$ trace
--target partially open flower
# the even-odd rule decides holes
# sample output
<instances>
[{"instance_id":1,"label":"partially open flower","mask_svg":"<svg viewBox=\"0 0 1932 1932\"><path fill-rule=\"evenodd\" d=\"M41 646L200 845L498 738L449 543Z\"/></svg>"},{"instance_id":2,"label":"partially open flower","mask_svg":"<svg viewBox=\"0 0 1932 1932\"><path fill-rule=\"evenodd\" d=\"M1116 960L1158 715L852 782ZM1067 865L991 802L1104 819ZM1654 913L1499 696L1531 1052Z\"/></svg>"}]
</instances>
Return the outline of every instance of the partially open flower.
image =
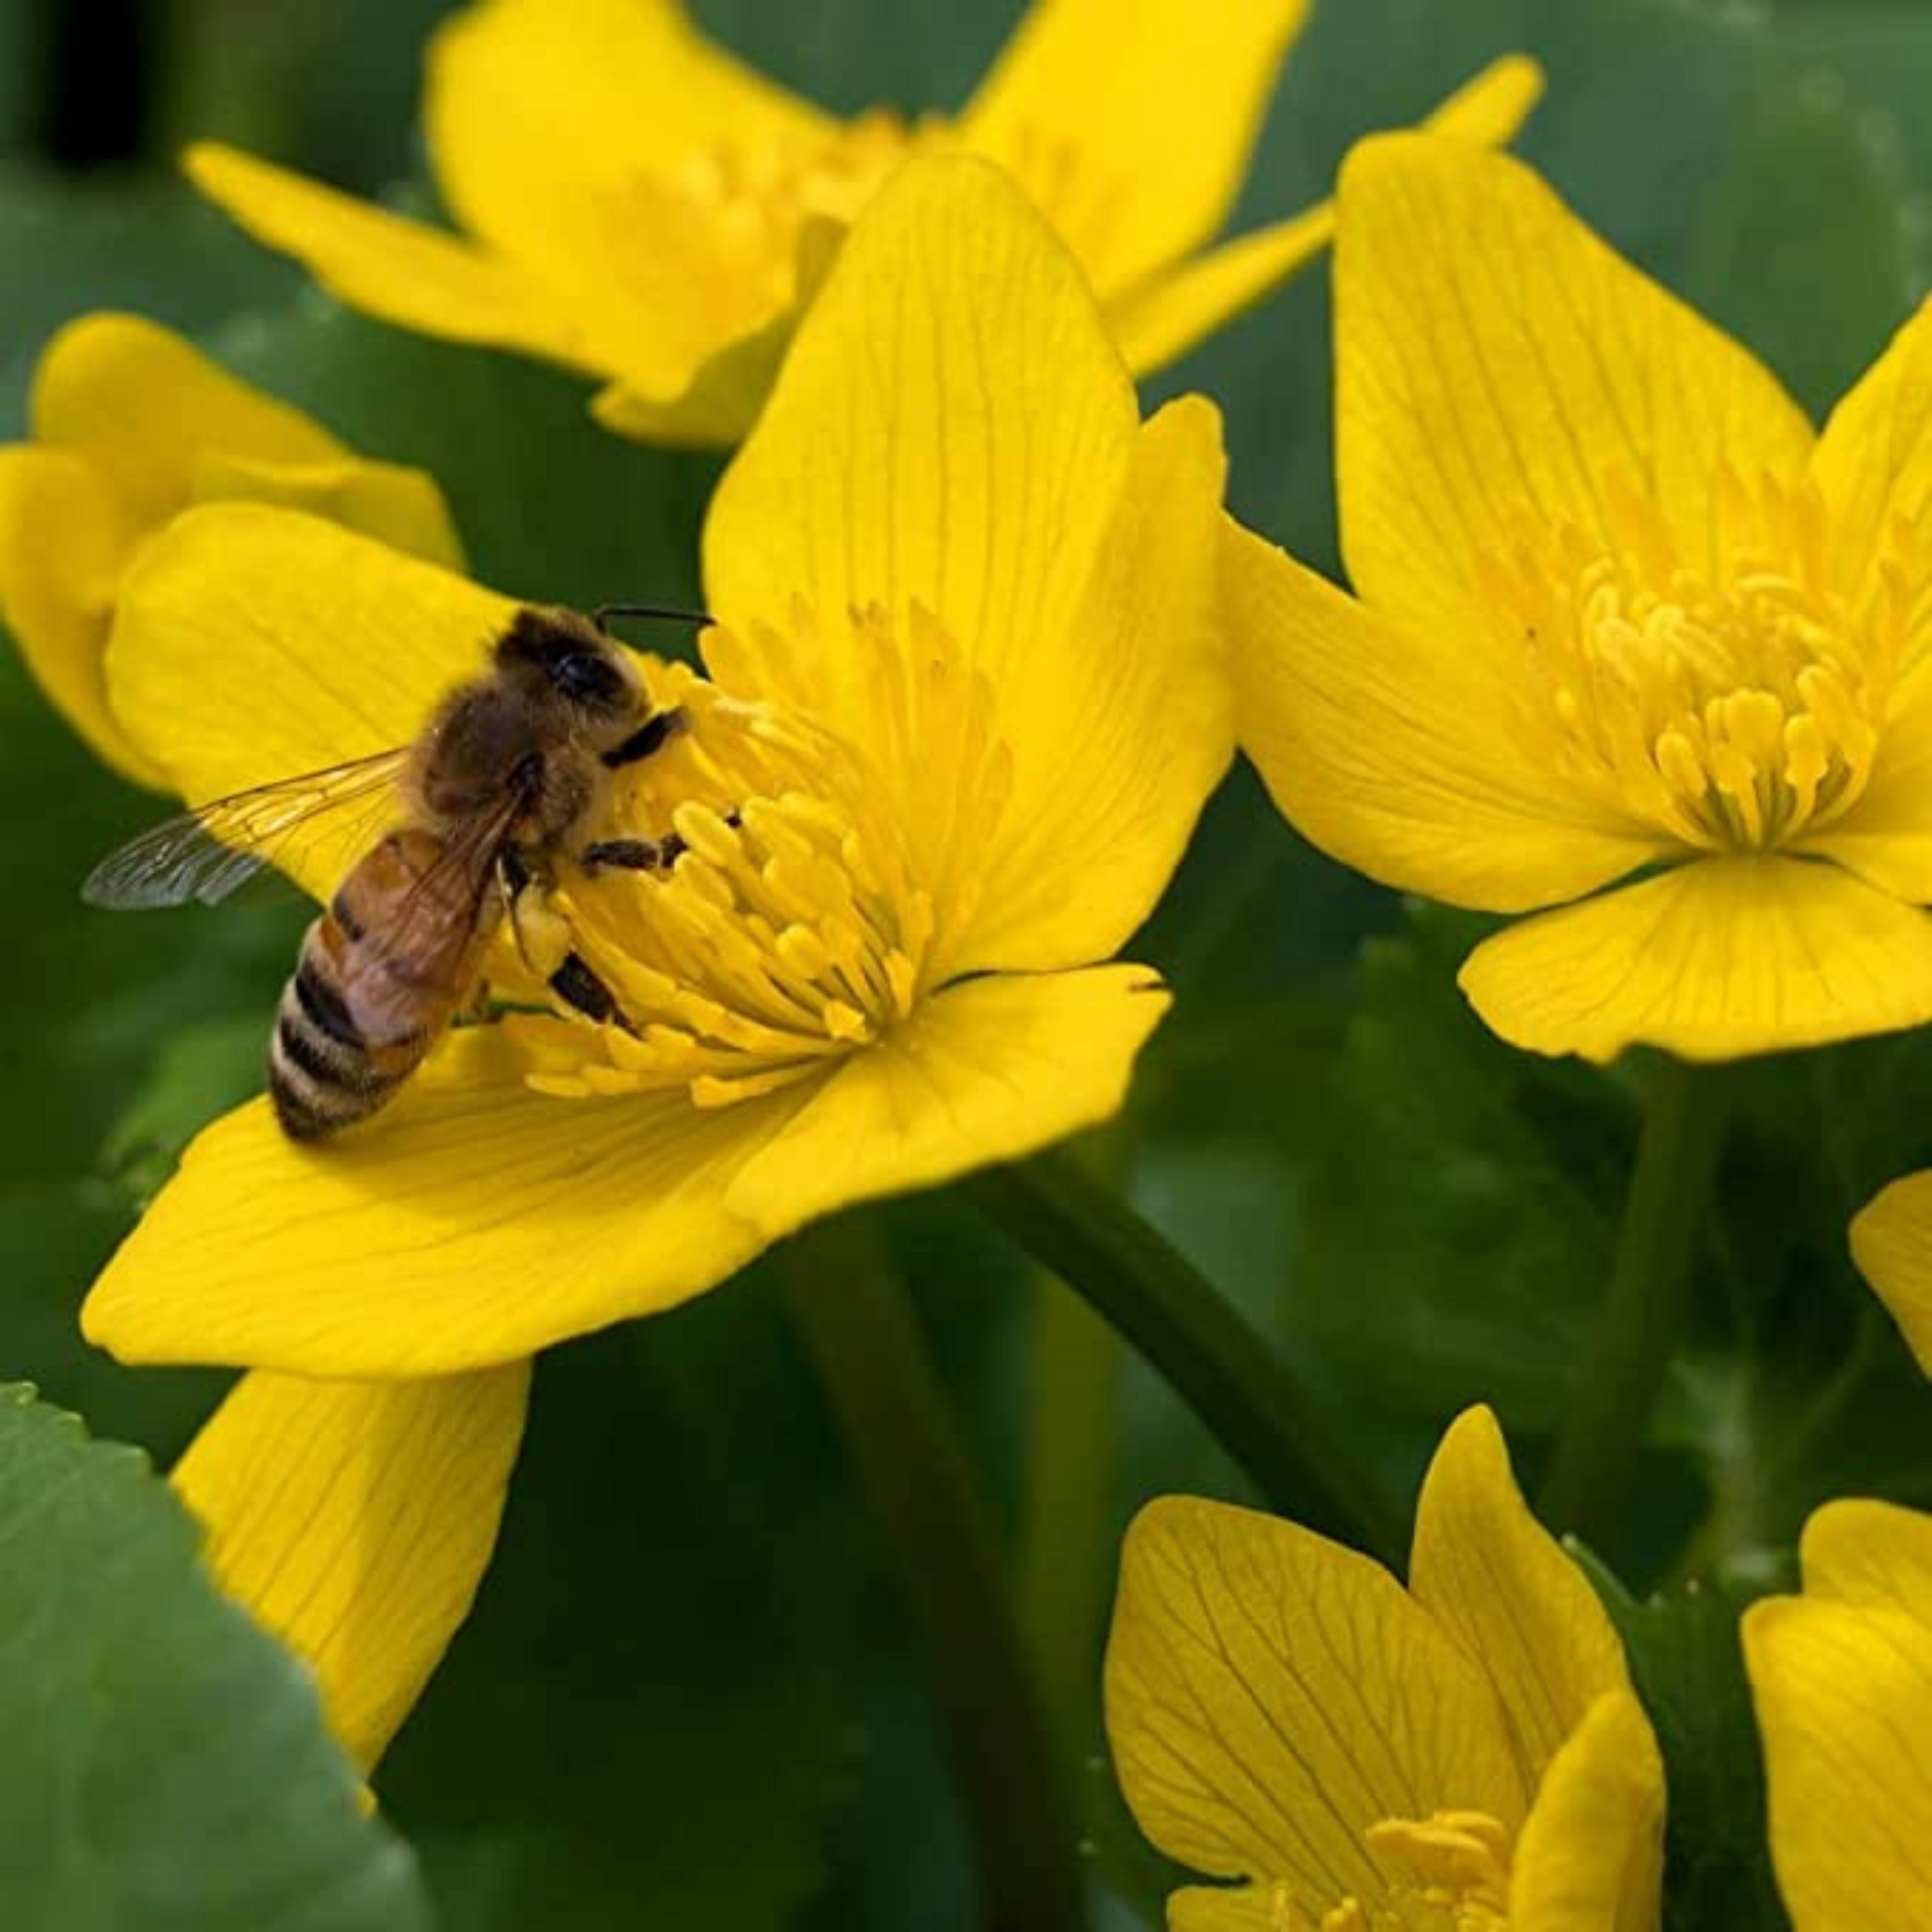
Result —
<instances>
[{"instance_id":1,"label":"partially open flower","mask_svg":"<svg viewBox=\"0 0 1932 1932\"><path fill-rule=\"evenodd\" d=\"M1920 312L1818 433L1753 357L1610 251L1524 166L1461 142L1400 134L1362 143L1342 171L1337 251L1338 489L1351 598L1242 530L1229 538L1228 572L1242 737L1284 812L1323 849L1387 884L1485 911L1535 913L1475 949L1460 982L1484 1021L1516 1045L1605 1059L1635 1041L1710 1060L1849 1037L1932 1020L1932 689L1925 643L1932 561L1926 397L1932 376L1932 309Z\"/></svg>"},{"instance_id":2,"label":"partially open flower","mask_svg":"<svg viewBox=\"0 0 1932 1932\"><path fill-rule=\"evenodd\" d=\"M437 182L463 237L394 216L224 147L200 145L187 158L196 183L261 240L298 256L345 303L431 336L519 349L607 379L597 413L612 428L646 439L729 445L750 429L791 334L851 221L893 171L911 154L962 151L999 162L1020 181L1087 270L1121 349L1137 373L1163 365L1284 281L1324 246L1333 222L1326 205L1210 249L1238 195L1279 68L1307 13L1307 0L1037 0L962 113L910 123L880 107L845 122L747 68L699 34L677 0L481 0L444 26L430 50L424 111ZM1542 89L1535 64L1515 56L1497 63L1441 110L1441 121L1475 139L1508 140Z\"/></svg>"},{"instance_id":3,"label":"partially open flower","mask_svg":"<svg viewBox=\"0 0 1932 1932\"><path fill-rule=\"evenodd\" d=\"M1222 461L1213 409L1187 398L1146 423L1076 265L998 170L946 158L909 166L862 220L798 342L767 414L720 487L705 533L708 676L645 662L655 698L681 708L688 728L631 771L615 830L686 842L670 873L573 872L555 903L619 1009L602 1025L569 1008L457 1031L380 1119L322 1149L293 1146L258 1102L207 1130L89 1298L87 1331L127 1360L213 1360L372 1380L478 1369L705 1290L779 1235L837 1207L1019 1156L1112 1113L1168 997L1146 968L1106 963L1153 908L1232 749L1215 580ZM449 684L474 672L516 607L482 588L306 515L220 505L183 516L134 572L107 668L114 715L198 795L218 794L410 739ZM307 854L310 887L330 891L348 853Z\"/></svg>"},{"instance_id":4,"label":"partially open flower","mask_svg":"<svg viewBox=\"0 0 1932 1932\"><path fill-rule=\"evenodd\" d=\"M1523 1505L1492 1414L1468 1410L1447 1431L1422 1490L1407 1590L1371 1560L1270 1515L1194 1499L1163 1498L1144 1509L1128 1534L1106 1669L1106 1725L1123 1791L1147 1836L1170 1857L1229 1884L1181 1888L1170 1897L1169 1925L1190 1932L1652 1932L1659 1925L1664 1769L1614 1632L1587 1581Z\"/></svg>"},{"instance_id":5,"label":"partially open flower","mask_svg":"<svg viewBox=\"0 0 1932 1932\"><path fill-rule=\"evenodd\" d=\"M462 552L437 485L421 472L360 459L309 418L226 374L177 335L137 317L100 313L69 324L51 341L37 366L30 406L32 442L0 448L0 612L43 690L98 755L129 777L166 789L173 774L115 721L106 694L104 658L125 574L149 540L195 504L243 499L299 507L436 561L461 567Z\"/></svg>"},{"instance_id":6,"label":"partially open flower","mask_svg":"<svg viewBox=\"0 0 1932 1932\"><path fill-rule=\"evenodd\" d=\"M1801 1543L1803 1594L1765 1599L1745 1612L1741 1631L1765 1757L1771 1851L1779 1887L1796 1932L1842 1932L1849 1927L1914 1923L1932 1899L1932 1791L1922 1742L1932 1725L1932 1517L1873 1499L1827 1503L1808 1520Z\"/></svg>"}]
</instances>

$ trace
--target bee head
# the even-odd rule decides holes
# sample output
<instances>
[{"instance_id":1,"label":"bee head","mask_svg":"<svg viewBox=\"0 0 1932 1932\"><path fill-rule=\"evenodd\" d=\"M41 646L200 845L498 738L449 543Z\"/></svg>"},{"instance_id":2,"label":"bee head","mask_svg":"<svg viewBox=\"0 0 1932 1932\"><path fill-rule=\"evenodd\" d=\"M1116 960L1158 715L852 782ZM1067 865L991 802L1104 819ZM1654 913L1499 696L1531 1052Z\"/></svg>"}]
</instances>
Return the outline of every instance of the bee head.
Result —
<instances>
[{"instance_id":1,"label":"bee head","mask_svg":"<svg viewBox=\"0 0 1932 1932\"><path fill-rule=\"evenodd\" d=\"M625 649L577 613L557 607L523 607L493 647L495 671L531 701L563 705L590 730L608 727L616 738L624 735L649 708L645 691Z\"/></svg>"}]
</instances>

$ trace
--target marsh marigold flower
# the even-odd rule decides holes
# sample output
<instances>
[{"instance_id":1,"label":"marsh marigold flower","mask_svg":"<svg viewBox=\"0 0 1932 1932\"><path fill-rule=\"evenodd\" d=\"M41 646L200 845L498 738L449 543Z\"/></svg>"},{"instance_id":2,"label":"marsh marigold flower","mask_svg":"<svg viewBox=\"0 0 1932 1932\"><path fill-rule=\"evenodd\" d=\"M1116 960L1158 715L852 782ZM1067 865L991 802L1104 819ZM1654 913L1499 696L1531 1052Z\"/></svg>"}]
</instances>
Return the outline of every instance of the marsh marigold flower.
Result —
<instances>
[{"instance_id":1,"label":"marsh marigold flower","mask_svg":"<svg viewBox=\"0 0 1932 1932\"><path fill-rule=\"evenodd\" d=\"M1138 373L1163 365L1284 281L1327 242L1332 214L1325 206L1210 249L1239 193L1280 65L1307 13L1307 0L1037 0L963 111L910 123L880 107L844 121L743 65L700 35L676 0L481 0L443 27L428 52L424 114L436 181L461 236L404 219L223 147L198 145L186 159L195 182L259 239L300 258L349 306L431 336L529 352L606 380L596 411L609 427L646 439L730 444L750 429L787 342L849 224L887 177L910 154L960 150L998 162L1015 175L1086 268L1123 354ZM1444 122L1480 139L1507 140L1541 91L1535 65L1514 57L1498 63L1440 110Z\"/></svg>"},{"instance_id":2,"label":"marsh marigold flower","mask_svg":"<svg viewBox=\"0 0 1932 1932\"><path fill-rule=\"evenodd\" d=\"M1919 1024L1932 1010L1932 678L1927 677L1925 612L1932 581L1932 311L1921 311L1817 433L1755 358L1609 250L1525 166L1451 140L1397 134L1361 144L1341 173L1336 267L1337 489L1350 597L1242 530L1230 536L1227 568L1241 734L1283 811L1320 847L1387 884L1461 905L1529 916L1481 944L1462 968L1462 987L1490 1028L1519 1046L1603 1059L1637 1041L1712 1060Z\"/></svg>"},{"instance_id":3,"label":"marsh marigold flower","mask_svg":"<svg viewBox=\"0 0 1932 1932\"><path fill-rule=\"evenodd\" d=\"M1765 1755L1772 1862L1795 1932L1849 1932L1869 1926L1919 1927L1932 1922L1932 1783L1923 1742L1932 1731L1932 1517L1876 1500L1842 1500L1815 1511L1801 1538L1802 1595L1767 1598L1745 1611L1741 1634Z\"/></svg>"},{"instance_id":4,"label":"marsh marigold flower","mask_svg":"<svg viewBox=\"0 0 1932 1932\"><path fill-rule=\"evenodd\" d=\"M527 1012L453 1033L379 1119L322 1149L293 1145L257 1100L205 1131L89 1297L85 1329L124 1360L240 1362L291 1382L284 1405L217 1416L221 1440L182 1473L190 1501L226 1496L225 1522L245 1512L248 1470L312 1444L228 1539L226 1573L272 1582L276 1551L327 1587L325 1629L367 1678L335 1695L376 1736L397 1717L475 1585L522 1419L522 1361L544 1344L689 1298L814 1215L1022 1155L1113 1112L1168 998L1150 970L1106 963L1152 909L1232 748L1215 586L1222 460L1212 407L1186 398L1146 422L1076 265L997 170L945 158L909 166L853 232L759 427L724 480L706 525L707 672L642 660L656 701L681 708L687 728L627 777L616 830L688 842L671 875L572 875L554 904L621 1007L623 1025ZM451 573L305 514L220 504L183 515L130 574L108 687L115 718L198 797L221 793L410 739L448 685L476 671L516 606ZM391 1556L418 1539L428 1583L397 1608ZM351 852L305 854L304 884L327 893ZM303 1378L336 1378L306 1430L294 1416Z\"/></svg>"},{"instance_id":5,"label":"marsh marigold flower","mask_svg":"<svg viewBox=\"0 0 1932 1932\"><path fill-rule=\"evenodd\" d=\"M1146 1507L1129 1531L1106 1666L1106 1724L1119 1779L1142 1830L1168 1856L1228 1884L1175 1891L1168 1921L1180 1932L1652 1932L1659 1925L1664 1769L1613 1629L1585 1578L1527 1512L1490 1411L1466 1411L1446 1433L1420 1496L1408 1588L1371 1560L1276 1517L1206 1501L1168 1497Z\"/></svg>"},{"instance_id":6,"label":"marsh marigold flower","mask_svg":"<svg viewBox=\"0 0 1932 1932\"><path fill-rule=\"evenodd\" d=\"M166 788L172 775L115 721L107 699L105 663L121 583L146 542L194 504L227 500L274 502L302 508L437 561L461 566L461 550L436 483L420 472L359 458L308 417L233 378L175 334L137 317L98 313L69 324L52 340L37 365L29 405L30 442L0 448L0 612L38 684L99 756L131 779Z\"/></svg>"}]
</instances>

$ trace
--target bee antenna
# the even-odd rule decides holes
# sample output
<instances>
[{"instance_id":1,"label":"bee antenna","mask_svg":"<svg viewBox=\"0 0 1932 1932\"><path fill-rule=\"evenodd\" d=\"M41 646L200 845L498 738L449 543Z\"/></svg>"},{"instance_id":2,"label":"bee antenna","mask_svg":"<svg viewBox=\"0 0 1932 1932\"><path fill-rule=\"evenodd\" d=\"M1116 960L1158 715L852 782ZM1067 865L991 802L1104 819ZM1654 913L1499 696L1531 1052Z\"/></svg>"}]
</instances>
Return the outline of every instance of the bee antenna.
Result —
<instances>
[{"instance_id":1,"label":"bee antenna","mask_svg":"<svg viewBox=\"0 0 1932 1932\"><path fill-rule=\"evenodd\" d=\"M610 630L609 619L626 617L686 624L702 627L712 625L716 621L706 612L673 607L644 604L625 603L600 606L592 614L592 621L599 630Z\"/></svg>"}]
</instances>

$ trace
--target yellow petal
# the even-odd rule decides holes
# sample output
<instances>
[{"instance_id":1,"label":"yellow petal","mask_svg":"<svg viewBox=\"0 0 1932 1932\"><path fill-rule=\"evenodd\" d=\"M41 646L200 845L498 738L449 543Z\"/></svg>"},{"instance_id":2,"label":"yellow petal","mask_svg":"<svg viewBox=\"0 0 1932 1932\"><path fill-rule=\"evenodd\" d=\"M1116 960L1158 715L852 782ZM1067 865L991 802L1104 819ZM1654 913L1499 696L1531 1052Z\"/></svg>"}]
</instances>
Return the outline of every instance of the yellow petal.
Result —
<instances>
[{"instance_id":1,"label":"yellow petal","mask_svg":"<svg viewBox=\"0 0 1932 1932\"><path fill-rule=\"evenodd\" d=\"M1770 1598L1750 1606L1742 1620L1743 1644L1764 1750L1773 1865L1796 1932L1852 1932L1853 1928L1911 1923L1905 1902L1932 1898L1932 1766L1922 1744L1932 1729L1932 1625L1902 1611L1806 1597Z\"/></svg>"},{"instance_id":2,"label":"yellow petal","mask_svg":"<svg viewBox=\"0 0 1932 1932\"><path fill-rule=\"evenodd\" d=\"M847 1060L746 1164L729 1184L728 1205L770 1239L851 1202L937 1184L982 1166L1021 1158L1116 1113L1125 1099L1135 1056L1172 1002L1148 969L1118 965L1053 975L987 975L962 982L925 999L896 1034Z\"/></svg>"},{"instance_id":3,"label":"yellow petal","mask_svg":"<svg viewBox=\"0 0 1932 1932\"><path fill-rule=\"evenodd\" d=\"M1851 808L1822 831L1808 834L1791 848L1840 864L1891 896L1921 903L1932 899L1932 665L1902 678L1891 695L1869 781Z\"/></svg>"},{"instance_id":4,"label":"yellow petal","mask_svg":"<svg viewBox=\"0 0 1932 1932\"><path fill-rule=\"evenodd\" d=\"M1129 367L1142 376L1162 368L1278 288L1324 247L1334 232L1334 207L1327 200L1297 215L1243 235L1152 277L1104 304L1109 326ZM1511 55L1496 61L1451 95L1428 118L1431 128L1488 145L1507 144L1541 95L1545 81L1540 65L1525 56Z\"/></svg>"},{"instance_id":5,"label":"yellow petal","mask_svg":"<svg viewBox=\"0 0 1932 1932\"><path fill-rule=\"evenodd\" d=\"M515 606L460 577L310 515L250 504L219 504L189 511L145 547L126 579L106 664L110 703L182 793L199 802L393 748L414 739L450 686L483 669L488 642L504 627ZM344 840L366 836L367 827L344 826L344 838L323 838L291 856L291 869L312 893L331 890L350 857Z\"/></svg>"},{"instance_id":6,"label":"yellow petal","mask_svg":"<svg viewBox=\"0 0 1932 1932\"><path fill-rule=\"evenodd\" d=\"M286 467L342 465L350 456L345 447L304 414L239 381L173 333L137 317L99 313L69 325L52 340L36 370L31 409L34 436L44 444L73 452L95 466L123 509L129 529L144 532L158 526L198 497L198 464L206 451Z\"/></svg>"},{"instance_id":7,"label":"yellow petal","mask_svg":"<svg viewBox=\"0 0 1932 1932\"><path fill-rule=\"evenodd\" d=\"M1922 1368L1932 1376L1932 1173L1918 1173L1886 1185L1856 1217L1851 1228L1851 1248L1858 1267L1886 1307Z\"/></svg>"},{"instance_id":8,"label":"yellow petal","mask_svg":"<svg viewBox=\"0 0 1932 1932\"><path fill-rule=\"evenodd\" d=\"M207 1559L222 1587L313 1668L333 1730L365 1771L374 1764L417 1701L468 1611L491 1553L524 1419L530 1367L521 1361L487 1373L398 1384L320 1383L261 1373L245 1376L198 1436L173 1473L174 1487L207 1530Z\"/></svg>"},{"instance_id":9,"label":"yellow petal","mask_svg":"<svg viewBox=\"0 0 1932 1932\"><path fill-rule=\"evenodd\" d=\"M747 438L768 397L796 328L801 308L794 304L761 328L704 350L679 367L665 357L655 386L648 386L632 355L626 357L623 376L597 393L592 410L600 425L620 435L670 447L731 448Z\"/></svg>"},{"instance_id":10,"label":"yellow petal","mask_svg":"<svg viewBox=\"0 0 1932 1932\"><path fill-rule=\"evenodd\" d=\"M591 331L570 290L553 290L525 268L428 226L399 216L218 144L203 143L188 149L183 163L197 187L257 240L302 261L326 289L349 306L387 322L446 340L510 348L595 372L600 366Z\"/></svg>"},{"instance_id":11,"label":"yellow petal","mask_svg":"<svg viewBox=\"0 0 1932 1932\"><path fill-rule=\"evenodd\" d=\"M1306 19L1308 0L1035 0L960 120L961 139L1015 174L1073 248L1100 293L1116 293L1209 238L1224 223L1242 186L1283 59Z\"/></svg>"},{"instance_id":12,"label":"yellow petal","mask_svg":"<svg viewBox=\"0 0 1932 1932\"><path fill-rule=\"evenodd\" d=\"M1291 218L1244 235L1150 279L1104 305L1108 327L1128 367L1140 378L1159 371L1283 285L1328 245L1334 234L1333 203L1324 202Z\"/></svg>"},{"instance_id":13,"label":"yellow petal","mask_svg":"<svg viewBox=\"0 0 1932 1932\"><path fill-rule=\"evenodd\" d=\"M1522 663L1449 621L1426 626L1393 622L1230 521L1223 542L1223 573L1239 735L1284 815L1321 849L1388 885L1487 910L1521 910L1572 898L1656 857L1658 842L1567 789L1554 773L1539 767L1515 731Z\"/></svg>"},{"instance_id":14,"label":"yellow petal","mask_svg":"<svg viewBox=\"0 0 1932 1932\"><path fill-rule=\"evenodd\" d=\"M237 500L302 511L372 537L390 547L460 572L466 559L439 486L423 472L402 466L351 459L316 464L288 465L212 451L197 460L193 482L198 504Z\"/></svg>"},{"instance_id":15,"label":"yellow petal","mask_svg":"<svg viewBox=\"0 0 1932 1932\"><path fill-rule=\"evenodd\" d=\"M703 553L709 608L736 629L760 620L782 628L799 597L833 623L850 609L877 605L901 627L916 604L933 611L999 689L1043 642L1067 635L1133 457L1139 417L1133 391L1072 260L1007 179L983 163L957 157L916 160L898 171L858 222L799 332L762 419L722 480L707 520ZM844 663L797 667L831 707L854 681ZM865 725L864 711L839 722Z\"/></svg>"},{"instance_id":16,"label":"yellow petal","mask_svg":"<svg viewBox=\"0 0 1932 1932\"><path fill-rule=\"evenodd\" d=\"M122 729L108 702L103 661L118 583L131 538L124 517L94 467L68 452L21 445L0 450L0 612L37 683L91 748L108 763L139 783L165 788L168 772Z\"/></svg>"},{"instance_id":17,"label":"yellow petal","mask_svg":"<svg viewBox=\"0 0 1932 1932\"><path fill-rule=\"evenodd\" d=\"M1569 524L1610 550L1605 481L1613 475L1656 502L1687 561L1708 564L1720 467L1796 479L1813 441L1809 426L1772 377L1750 354L1605 247L1527 167L1455 139L1390 134L1360 144L1342 169L1336 269L1337 452L1344 551L1357 590L1399 620L1437 627L1481 612L1477 561L1507 550L1526 517Z\"/></svg>"},{"instance_id":18,"label":"yellow petal","mask_svg":"<svg viewBox=\"0 0 1932 1932\"><path fill-rule=\"evenodd\" d=\"M862 746L879 738L869 644L837 621L848 610L880 607L901 648L912 646L919 609L933 613L993 695L996 731L1014 756L1014 800L986 835L989 869L1040 865L1032 899L1074 893L1077 903L1045 910L1036 937L1014 929L1001 965L1059 964L1109 951L1146 910L1226 752L1207 629L1198 607L1206 561L1200 527L1218 492L1219 455L1211 417L1195 404L1140 435L1132 390L1071 259L1004 178L980 162L952 157L908 163L861 218L799 334L766 413L719 487L704 534L708 603L734 630L788 629L795 598L830 619L785 667L786 697L816 711ZM1101 838L1092 889L1068 881L1076 845ZM1064 799L1071 827L1040 824ZM988 920L1002 917L997 891L982 896ZM1146 840L1152 860L1127 849Z\"/></svg>"},{"instance_id":19,"label":"yellow petal","mask_svg":"<svg viewBox=\"0 0 1932 1932\"><path fill-rule=\"evenodd\" d=\"M1879 893L1837 867L1769 857L1699 861L1577 905L1528 919L1483 942L1463 965L1459 984L1487 1025L1511 1043L1536 1051L1607 1060L1627 1045L1649 1042L1693 1060L1718 1060L1892 1031L1932 1020L1932 916Z\"/></svg>"},{"instance_id":20,"label":"yellow petal","mask_svg":"<svg viewBox=\"0 0 1932 1932\"><path fill-rule=\"evenodd\" d=\"M1293 1917L1293 1888L1284 1883L1261 1883L1228 1887L1184 1887L1170 1894L1167 1911L1168 1932L1295 1932L1298 1926L1309 1922Z\"/></svg>"},{"instance_id":21,"label":"yellow petal","mask_svg":"<svg viewBox=\"0 0 1932 1932\"><path fill-rule=\"evenodd\" d=\"M1232 759L1232 724L1217 570L1224 469L1218 414L1203 399L1189 396L1161 411L1142 431L1093 574L1068 631L1031 639L1032 648L1009 665L998 701L1015 759L1013 790L999 826L988 833L976 915L954 969L1048 970L1107 957L1119 949L1152 911L1180 858L1201 806Z\"/></svg>"},{"instance_id":22,"label":"yellow petal","mask_svg":"<svg viewBox=\"0 0 1932 1932\"><path fill-rule=\"evenodd\" d=\"M324 1148L294 1146L257 1100L207 1129L95 1286L82 1312L87 1335L126 1361L208 1361L274 1368L308 1376L379 1379L441 1375L513 1361L564 1338L671 1306L721 1281L763 1245L764 1236L724 1204L731 1178L801 1103L801 1089L713 1111L695 1110L681 1093L581 1101L542 1097L518 1084L527 1059L496 1028L462 1031L444 1041L395 1104L375 1121Z\"/></svg>"},{"instance_id":23,"label":"yellow petal","mask_svg":"<svg viewBox=\"0 0 1932 1932\"><path fill-rule=\"evenodd\" d=\"M1525 1781L1532 1788L1600 1696L1630 1684L1620 1642L1587 1580L1529 1511L1516 1484L1500 1429L1488 1408L1466 1410L1446 1433L1425 1479L1418 1508L1410 1581L1411 1591L1488 1677L1505 1719Z\"/></svg>"},{"instance_id":24,"label":"yellow petal","mask_svg":"<svg viewBox=\"0 0 1932 1932\"><path fill-rule=\"evenodd\" d=\"M1296 1925L1320 1923L1321 1914L1350 1893L1373 1907L1386 1883L1361 1835L1386 1817L1421 1819L1448 1805L1485 1810L1513 1830L1527 1802L1487 1681L1388 1574L1363 1557L1272 1516L1191 1499L1168 1498L1147 1505L1128 1532L1105 1673L1106 1725L1121 1785L1145 1835L1168 1855L1207 1874L1287 1887ZM1257 1923L1208 1915L1192 1922L1210 1926ZM1198 1916L1197 1895L1179 1894Z\"/></svg>"},{"instance_id":25,"label":"yellow petal","mask_svg":"<svg viewBox=\"0 0 1932 1932\"><path fill-rule=\"evenodd\" d=\"M1860 1606L1898 1609L1932 1628L1932 1515L1875 1499L1854 1498L1829 1502L1815 1511L1805 1525L1801 1545L1804 1591L1808 1597L1826 1597Z\"/></svg>"},{"instance_id":26,"label":"yellow petal","mask_svg":"<svg viewBox=\"0 0 1932 1932\"><path fill-rule=\"evenodd\" d=\"M748 68L700 34L673 0L483 0L459 12L439 31L428 50L424 115L439 186L457 219L509 258L532 266L560 290L578 286L594 301L598 283L624 272L609 259L610 231L592 255L582 252L584 207L642 173L675 170L701 157L786 138L809 141L826 138L836 125L820 110Z\"/></svg>"},{"instance_id":27,"label":"yellow petal","mask_svg":"<svg viewBox=\"0 0 1932 1932\"><path fill-rule=\"evenodd\" d=\"M1932 303L1927 303L1897 333L1888 347L1834 408L1812 458L1811 475L1827 501L1833 534L1832 565L1844 588L1855 593L1864 588L1894 518L1916 522L1932 499Z\"/></svg>"},{"instance_id":28,"label":"yellow petal","mask_svg":"<svg viewBox=\"0 0 1932 1932\"><path fill-rule=\"evenodd\" d=\"M1510 1932L1655 1932L1661 1922L1662 1841L1665 1812L1665 1771L1652 1729L1635 1695L1626 1689L1603 1693L1553 1757L1516 1848L1509 1891Z\"/></svg>"}]
</instances>

